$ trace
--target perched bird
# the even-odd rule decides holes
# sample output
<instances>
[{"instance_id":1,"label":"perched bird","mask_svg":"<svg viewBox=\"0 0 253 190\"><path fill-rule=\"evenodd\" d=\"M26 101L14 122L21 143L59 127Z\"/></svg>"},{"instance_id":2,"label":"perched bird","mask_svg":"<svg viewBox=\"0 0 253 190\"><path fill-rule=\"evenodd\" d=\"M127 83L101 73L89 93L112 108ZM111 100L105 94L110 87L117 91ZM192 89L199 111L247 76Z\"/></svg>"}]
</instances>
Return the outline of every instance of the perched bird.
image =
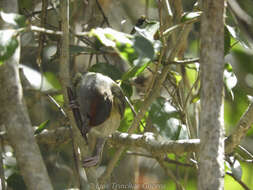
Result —
<instances>
[{"instance_id":1,"label":"perched bird","mask_svg":"<svg viewBox=\"0 0 253 190\"><path fill-rule=\"evenodd\" d=\"M75 89L76 103L80 113L81 121L79 127L84 137L88 131L88 136L94 136L96 139L96 143L92 157L86 158L83 162L83 167L90 167L96 165L100 162L104 144L105 144L106 138L117 130L123 117L125 108L125 100L124 95L120 87L110 78L99 73L87 72L77 81Z\"/></svg>"}]
</instances>

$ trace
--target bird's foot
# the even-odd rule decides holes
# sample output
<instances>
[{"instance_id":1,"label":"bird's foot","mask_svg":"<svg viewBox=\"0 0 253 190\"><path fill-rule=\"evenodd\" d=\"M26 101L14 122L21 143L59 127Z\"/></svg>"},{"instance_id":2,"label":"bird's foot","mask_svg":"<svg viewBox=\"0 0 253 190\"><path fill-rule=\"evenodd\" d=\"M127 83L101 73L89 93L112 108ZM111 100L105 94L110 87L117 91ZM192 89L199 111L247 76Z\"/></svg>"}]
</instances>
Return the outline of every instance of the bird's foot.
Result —
<instances>
[{"instance_id":1,"label":"bird's foot","mask_svg":"<svg viewBox=\"0 0 253 190\"><path fill-rule=\"evenodd\" d=\"M69 102L69 107L72 109L79 109L80 106L79 105L77 101L78 100L72 100L70 101Z\"/></svg>"},{"instance_id":2,"label":"bird's foot","mask_svg":"<svg viewBox=\"0 0 253 190\"><path fill-rule=\"evenodd\" d=\"M96 156L89 157L85 159L82 161L83 167L88 168L86 167L91 167L96 166L99 162L99 156L96 155Z\"/></svg>"}]
</instances>

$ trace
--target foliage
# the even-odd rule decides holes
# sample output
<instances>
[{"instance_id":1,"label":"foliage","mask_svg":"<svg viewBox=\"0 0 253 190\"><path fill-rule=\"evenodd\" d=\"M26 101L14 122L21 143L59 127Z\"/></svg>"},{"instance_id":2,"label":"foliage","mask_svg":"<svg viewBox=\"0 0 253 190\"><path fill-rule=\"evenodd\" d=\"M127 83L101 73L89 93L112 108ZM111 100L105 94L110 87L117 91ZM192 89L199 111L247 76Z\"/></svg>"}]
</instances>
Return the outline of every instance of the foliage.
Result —
<instances>
[{"instance_id":1,"label":"foliage","mask_svg":"<svg viewBox=\"0 0 253 190\"><path fill-rule=\"evenodd\" d=\"M161 26L164 21L159 18L155 20L146 20L141 26L133 26L135 32L131 34L108 27L95 27L77 39L86 42L85 46L81 43L71 44L70 53L73 60L80 55L88 55L90 59L84 61L90 65L88 71L98 72L108 76L119 83L125 94L131 101L137 113L143 101L149 94L153 87L153 76L159 76L165 66L171 63L171 67L167 75L158 97L145 112L145 117L141 119L143 125L134 132L139 133L150 130L147 122L151 121L152 131L167 139L174 140L189 139L198 135L197 130L198 119L195 115L198 111L200 97L199 92L201 85L199 79L199 65L198 61L187 63L187 58L196 57L199 52L198 45L199 41L198 35L200 11L193 10L188 1L185 13L180 16L178 23L170 23L170 28L165 25ZM231 13L227 12L226 23L224 27L224 55L226 62L224 70L225 102L225 111L224 115L226 128L228 134L236 124L247 106L248 102L246 95L253 95L253 57L251 43L240 29ZM31 20L22 15L11 13L5 13L1 11L0 14L2 19L11 29L0 30L0 67L13 55L19 44L18 38L27 32L37 33L27 24ZM47 57L50 63L47 63L44 58L41 72L36 71L36 66L22 66L25 77L34 89L44 92L50 90L56 92L62 89L57 75L58 65L54 71L52 64L57 63L58 49L52 57ZM248 171L251 166L232 156L227 159L226 165L227 170L233 174L237 180L243 180L247 184L251 183L247 178L252 174ZM185 26L196 21L188 38L188 49L182 49L184 55L172 60L167 59L175 46L178 33ZM119 130L123 132L127 131L135 116L128 105ZM18 183L23 185L19 172L15 171L7 177L8 184L15 189ZM46 128L50 130L53 125L52 118L43 118L34 134L39 134ZM118 56L123 60L127 69L123 70L116 64L111 64L108 60L109 55ZM181 159L186 163L190 162L189 155L173 156L173 159L177 161ZM59 93L53 97L63 107L63 95ZM230 185L233 178L225 177L226 189L232 189ZM50 38L44 38L46 45L56 45ZM241 3L243 8L247 9L248 4L252 6L252 2ZM252 140L253 129L248 132L247 139ZM189 179L189 184L195 184L196 179ZM38 44L34 39L35 47L38 51ZM53 112L57 112L55 106L48 115ZM20 5L25 6L27 1L22 1ZM93 56L97 58L96 61L86 61L92 60ZM140 88L138 82L143 77ZM179 172L182 177L185 172ZM246 12L252 17L251 12ZM73 65L72 72L76 69ZM191 185L189 189L195 189ZM74 2L70 5L74 7ZM238 153L243 158L245 156Z\"/></svg>"}]
</instances>

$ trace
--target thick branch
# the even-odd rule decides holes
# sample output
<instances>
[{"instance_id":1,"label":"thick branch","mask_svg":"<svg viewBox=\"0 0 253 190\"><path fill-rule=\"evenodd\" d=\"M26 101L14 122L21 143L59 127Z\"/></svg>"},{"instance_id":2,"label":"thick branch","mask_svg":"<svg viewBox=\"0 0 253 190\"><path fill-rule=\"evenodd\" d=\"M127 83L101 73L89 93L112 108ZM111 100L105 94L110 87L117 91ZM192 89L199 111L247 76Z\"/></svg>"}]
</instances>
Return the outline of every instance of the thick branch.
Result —
<instances>
[{"instance_id":1,"label":"thick branch","mask_svg":"<svg viewBox=\"0 0 253 190\"><path fill-rule=\"evenodd\" d=\"M201 143L199 153L199 164L198 187L199 190L210 189L224 189L224 127L223 108L223 81L224 59L224 0L207 0L202 2L203 13L201 20L200 68L201 84L201 102L200 125L199 131Z\"/></svg>"},{"instance_id":2,"label":"thick branch","mask_svg":"<svg viewBox=\"0 0 253 190\"><path fill-rule=\"evenodd\" d=\"M168 153L172 153L180 155L186 152L195 152L198 150L200 141L199 139L179 140L175 141L163 139L155 136L154 135L153 133L135 134L122 133L116 132L111 136L108 140L109 143L115 146L125 146L140 147L144 148L150 152L154 155L160 155Z\"/></svg>"},{"instance_id":3,"label":"thick branch","mask_svg":"<svg viewBox=\"0 0 253 190\"><path fill-rule=\"evenodd\" d=\"M70 85L70 80L69 63L70 59L69 58L69 0L62 0L61 3L61 12L62 36L61 46L60 65L60 79L63 91L63 95L65 104L65 106L69 106L68 97L67 90L66 90ZM90 153L89 152L81 135L75 123L75 121L72 112L67 107L66 111L72 127L73 131L73 135L74 145L76 145L80 148L81 152L81 159L83 159L85 154L86 156ZM96 173L94 169L95 168L86 168L85 170L89 183L91 184L90 189L95 190L96 188L97 180ZM80 162L78 162L78 169L82 167L80 167Z\"/></svg>"},{"instance_id":4,"label":"thick branch","mask_svg":"<svg viewBox=\"0 0 253 190\"><path fill-rule=\"evenodd\" d=\"M154 155L160 155L168 153L173 153L179 155L188 152L197 152L199 148L200 141L199 139L179 140L174 141L165 139L161 137L155 136L154 133L134 134L123 133L119 132L116 132L109 137L107 142L111 145L118 147L140 147L145 149ZM55 130L45 131L35 136L38 144L42 144L52 146L57 146L60 144L69 142L71 138L71 132L69 128L61 127ZM3 136L5 141L8 140Z\"/></svg>"},{"instance_id":5,"label":"thick branch","mask_svg":"<svg viewBox=\"0 0 253 190\"><path fill-rule=\"evenodd\" d=\"M20 171L24 179L27 189L32 189L43 190L47 189L49 190L53 189L45 166L38 146L35 140L32 128L30 119L28 115L27 109L24 103L22 89L19 76L18 68L20 52L20 48L17 49L13 56L0 66L0 84L1 88L0 99L0 125L5 126L8 137L10 142L14 149L15 154ZM5 12L17 12L17 0L5 1L1 0L1 5Z\"/></svg>"},{"instance_id":6,"label":"thick branch","mask_svg":"<svg viewBox=\"0 0 253 190\"><path fill-rule=\"evenodd\" d=\"M166 65L162 70L161 74L160 75L156 77L154 84L147 97L144 101L133 121L130 128L129 127L128 133L132 134L137 128L138 127L141 120L152 103L159 95L159 93L163 83L165 80L169 70L170 70L170 65ZM124 150L124 147L120 147L116 152L108 165L107 169L102 175L99 180L102 182L110 175L114 167L119 159L121 155ZM170 63L170 61L174 60L178 52L181 45L181 39L185 32L185 27L183 27L183 28L179 35L178 36L177 40L178 42L173 49L168 59Z\"/></svg>"},{"instance_id":7,"label":"thick branch","mask_svg":"<svg viewBox=\"0 0 253 190\"><path fill-rule=\"evenodd\" d=\"M251 103L244 114L243 114L234 131L233 134L232 134L227 138L225 142L226 144L226 153L231 153L234 149L241 141L246 135L247 132L252 125L253 123L253 103Z\"/></svg>"}]
</instances>

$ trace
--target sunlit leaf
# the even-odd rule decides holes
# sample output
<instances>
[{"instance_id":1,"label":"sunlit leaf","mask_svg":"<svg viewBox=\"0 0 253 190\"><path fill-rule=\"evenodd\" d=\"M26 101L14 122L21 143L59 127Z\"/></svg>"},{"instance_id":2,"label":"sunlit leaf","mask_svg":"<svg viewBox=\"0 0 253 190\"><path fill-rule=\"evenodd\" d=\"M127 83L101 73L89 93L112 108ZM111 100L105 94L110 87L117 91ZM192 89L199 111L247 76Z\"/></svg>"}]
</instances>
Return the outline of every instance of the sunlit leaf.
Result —
<instances>
[{"instance_id":1,"label":"sunlit leaf","mask_svg":"<svg viewBox=\"0 0 253 190\"><path fill-rule=\"evenodd\" d=\"M125 110L123 120L122 119L121 124L118 130L122 132L127 132L127 131L133 120L133 114L130 108L128 106Z\"/></svg>"},{"instance_id":2,"label":"sunlit leaf","mask_svg":"<svg viewBox=\"0 0 253 190\"><path fill-rule=\"evenodd\" d=\"M135 77L142 73L149 64L149 62L145 63L147 64L140 65L142 66L137 65L131 68L122 76L122 80L126 80L131 78L134 77Z\"/></svg>"},{"instance_id":3,"label":"sunlit leaf","mask_svg":"<svg viewBox=\"0 0 253 190\"><path fill-rule=\"evenodd\" d=\"M6 60L12 56L13 55L15 51L18 46L18 40L16 38L16 31L14 30L0 30L0 61L2 61Z\"/></svg>"},{"instance_id":4,"label":"sunlit leaf","mask_svg":"<svg viewBox=\"0 0 253 190\"><path fill-rule=\"evenodd\" d=\"M200 99L200 97L198 96L197 96L193 97L193 99L191 101L191 103L195 103L199 101Z\"/></svg>"},{"instance_id":5,"label":"sunlit leaf","mask_svg":"<svg viewBox=\"0 0 253 190\"><path fill-rule=\"evenodd\" d=\"M44 75L47 80L53 87L54 88L58 90L62 89L61 88L61 86L60 82L57 77L53 72L45 72Z\"/></svg>"},{"instance_id":6,"label":"sunlit leaf","mask_svg":"<svg viewBox=\"0 0 253 190\"><path fill-rule=\"evenodd\" d=\"M200 15L203 13L200 11L196 11L194 12L189 12L184 14L181 19L181 22L183 22L194 19L200 17Z\"/></svg>"},{"instance_id":7,"label":"sunlit leaf","mask_svg":"<svg viewBox=\"0 0 253 190\"><path fill-rule=\"evenodd\" d=\"M232 66L230 64L226 64L224 72L224 81L226 88L230 94L232 98L233 99L234 99L234 95L232 89L236 86L237 82L237 78L233 72L232 71Z\"/></svg>"},{"instance_id":8,"label":"sunlit leaf","mask_svg":"<svg viewBox=\"0 0 253 190\"><path fill-rule=\"evenodd\" d=\"M233 70L232 65L228 63L225 63L225 70L229 71L227 72L232 72Z\"/></svg>"},{"instance_id":9,"label":"sunlit leaf","mask_svg":"<svg viewBox=\"0 0 253 190\"><path fill-rule=\"evenodd\" d=\"M45 76L42 77L40 72L37 71L25 65L19 65L19 68L23 70L22 71L26 80L30 83L31 87L37 90L45 91L54 89L53 85L51 84L50 83ZM51 77L52 81L56 81L57 79L53 78L55 79L52 78L52 74ZM48 74L47 76L49 76ZM55 82L54 84L56 84Z\"/></svg>"},{"instance_id":10,"label":"sunlit leaf","mask_svg":"<svg viewBox=\"0 0 253 190\"><path fill-rule=\"evenodd\" d=\"M3 21L7 23L15 26L15 28L25 27L26 23L26 17L22 15L14 13L5 13L2 11L0 11L1 19L2 17Z\"/></svg>"},{"instance_id":11,"label":"sunlit leaf","mask_svg":"<svg viewBox=\"0 0 253 190\"><path fill-rule=\"evenodd\" d=\"M116 43L118 42L119 43L132 45L134 43L129 39L133 37L132 36L128 34L120 32L117 31L110 28L95 28L97 29L92 29L90 33L90 36L96 36L101 42L102 43L106 46L112 47L116 47Z\"/></svg>"},{"instance_id":12,"label":"sunlit leaf","mask_svg":"<svg viewBox=\"0 0 253 190\"><path fill-rule=\"evenodd\" d=\"M34 134L36 134L34 135L39 134L45 129L49 126L49 122L51 121L47 120L43 122L39 125L39 127L35 130Z\"/></svg>"},{"instance_id":13,"label":"sunlit leaf","mask_svg":"<svg viewBox=\"0 0 253 190\"><path fill-rule=\"evenodd\" d=\"M151 42L154 41L154 36L157 32L160 26L160 23L157 21L150 21L152 22L147 22L145 26L141 28L139 27L135 27L136 31L136 35L139 35L145 37L145 38L150 40Z\"/></svg>"},{"instance_id":14,"label":"sunlit leaf","mask_svg":"<svg viewBox=\"0 0 253 190\"><path fill-rule=\"evenodd\" d=\"M182 76L178 73L174 71L170 71L170 72L174 78L177 85L179 85L180 81L182 80Z\"/></svg>"},{"instance_id":15,"label":"sunlit leaf","mask_svg":"<svg viewBox=\"0 0 253 190\"><path fill-rule=\"evenodd\" d=\"M62 107L64 103L64 99L62 94L57 95L53 96L54 100Z\"/></svg>"},{"instance_id":16,"label":"sunlit leaf","mask_svg":"<svg viewBox=\"0 0 253 190\"><path fill-rule=\"evenodd\" d=\"M138 72L143 69L144 66L154 58L155 51L153 45L150 40L142 36L138 35L133 36L125 33L119 32L110 28L106 28L104 29L100 28L96 28L96 29L91 30L90 35L95 37L99 39L100 42L105 46L114 48L117 53L119 54L121 58L128 62L131 66L135 67L137 67L132 69L128 72L132 74L127 74L127 76L135 76L137 71Z\"/></svg>"}]
</instances>

